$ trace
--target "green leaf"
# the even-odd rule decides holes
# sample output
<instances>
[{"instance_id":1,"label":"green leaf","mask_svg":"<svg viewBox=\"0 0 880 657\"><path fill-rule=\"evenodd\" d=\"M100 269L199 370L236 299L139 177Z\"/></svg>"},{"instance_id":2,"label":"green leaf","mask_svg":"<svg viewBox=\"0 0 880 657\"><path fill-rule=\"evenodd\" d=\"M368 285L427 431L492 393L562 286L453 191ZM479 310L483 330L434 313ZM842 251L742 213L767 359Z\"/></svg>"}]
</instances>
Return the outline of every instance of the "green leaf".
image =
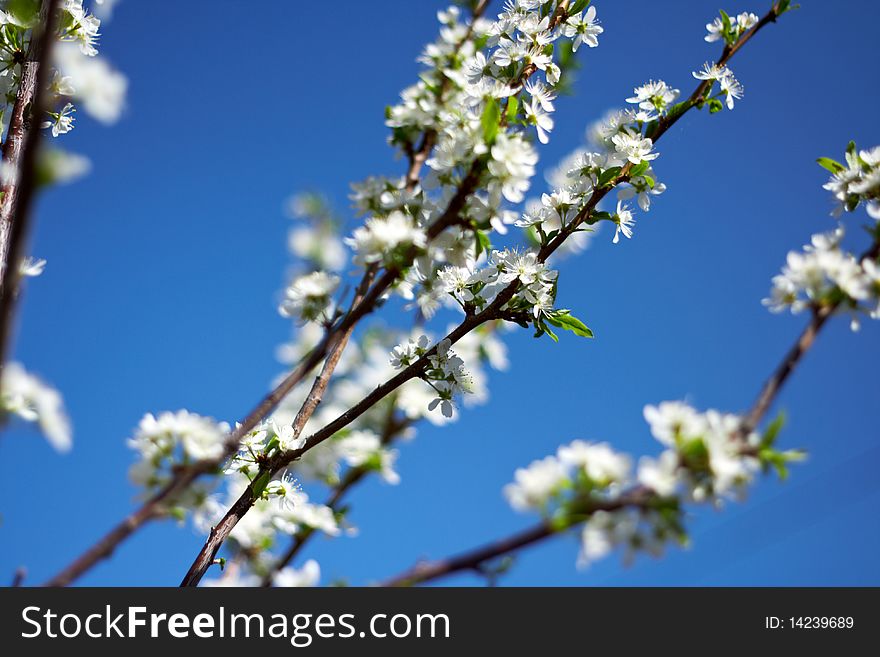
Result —
<instances>
[{"instance_id":1,"label":"green leaf","mask_svg":"<svg viewBox=\"0 0 880 657\"><path fill-rule=\"evenodd\" d=\"M723 107L722 103L719 99L715 98L708 99L708 105L710 114L718 113L718 112L722 111Z\"/></svg>"},{"instance_id":2,"label":"green leaf","mask_svg":"<svg viewBox=\"0 0 880 657\"><path fill-rule=\"evenodd\" d=\"M817 164L822 167L834 174L838 173L841 171L845 170L845 166L833 159L826 157L821 157L816 160Z\"/></svg>"},{"instance_id":3,"label":"green leaf","mask_svg":"<svg viewBox=\"0 0 880 657\"><path fill-rule=\"evenodd\" d=\"M499 130L499 123L501 114L499 104L496 99L491 99L487 103L481 116L481 124L483 132L483 137L486 144L490 145L494 144L496 138Z\"/></svg>"},{"instance_id":4,"label":"green leaf","mask_svg":"<svg viewBox=\"0 0 880 657\"><path fill-rule=\"evenodd\" d=\"M16 18L16 22L29 27L35 24L38 20L40 8L40 0L9 0L6 11L11 14Z\"/></svg>"},{"instance_id":5,"label":"green leaf","mask_svg":"<svg viewBox=\"0 0 880 657\"><path fill-rule=\"evenodd\" d=\"M558 338L549 327L547 327L543 319L539 319L535 322L536 330L534 337L538 338L545 334L558 343Z\"/></svg>"},{"instance_id":6,"label":"green leaf","mask_svg":"<svg viewBox=\"0 0 880 657\"><path fill-rule=\"evenodd\" d=\"M517 96L512 96L508 98L506 110L506 117L508 124L513 123L516 119L518 113L519 103Z\"/></svg>"},{"instance_id":7,"label":"green leaf","mask_svg":"<svg viewBox=\"0 0 880 657\"><path fill-rule=\"evenodd\" d=\"M650 161L642 161L637 165L633 167L630 171L630 177L632 178L637 177L643 175L647 171L650 166Z\"/></svg>"},{"instance_id":8,"label":"green leaf","mask_svg":"<svg viewBox=\"0 0 880 657\"><path fill-rule=\"evenodd\" d=\"M762 446L770 447L774 444L778 437L778 435L785 424L786 418L784 412L780 412L767 428L765 431L761 442Z\"/></svg>"},{"instance_id":9,"label":"green leaf","mask_svg":"<svg viewBox=\"0 0 880 657\"><path fill-rule=\"evenodd\" d=\"M581 12L587 8L590 4L590 0L577 0L570 8L567 14L572 15Z\"/></svg>"},{"instance_id":10,"label":"green leaf","mask_svg":"<svg viewBox=\"0 0 880 657\"><path fill-rule=\"evenodd\" d=\"M728 14L721 8L720 13L725 33L725 40L729 40L729 34L731 31L732 26L732 22Z\"/></svg>"},{"instance_id":11,"label":"green leaf","mask_svg":"<svg viewBox=\"0 0 880 657\"><path fill-rule=\"evenodd\" d=\"M589 219L585 222L589 225L593 225L603 220L613 220L613 215L608 212L604 211L595 211L591 213Z\"/></svg>"},{"instance_id":12,"label":"green leaf","mask_svg":"<svg viewBox=\"0 0 880 657\"><path fill-rule=\"evenodd\" d=\"M553 313L547 317L547 321L554 326L570 331L581 337L593 338L594 334L581 320L571 315L569 311L565 310L560 310Z\"/></svg>"},{"instance_id":13,"label":"green leaf","mask_svg":"<svg viewBox=\"0 0 880 657\"><path fill-rule=\"evenodd\" d=\"M601 173L599 177L596 185L600 188L607 186L611 181L617 177L621 170L621 167L610 167Z\"/></svg>"},{"instance_id":14,"label":"green leaf","mask_svg":"<svg viewBox=\"0 0 880 657\"><path fill-rule=\"evenodd\" d=\"M650 176L645 175L643 177L646 183L649 187L650 189L654 189L655 185L656 184L654 179Z\"/></svg>"},{"instance_id":15,"label":"green leaf","mask_svg":"<svg viewBox=\"0 0 880 657\"><path fill-rule=\"evenodd\" d=\"M271 479L271 472L265 472L251 483L251 487L254 499L259 499Z\"/></svg>"},{"instance_id":16,"label":"green leaf","mask_svg":"<svg viewBox=\"0 0 880 657\"><path fill-rule=\"evenodd\" d=\"M684 112L690 107L690 101L685 100L674 105L667 110L666 117L666 121L671 121L675 119Z\"/></svg>"},{"instance_id":17,"label":"green leaf","mask_svg":"<svg viewBox=\"0 0 880 657\"><path fill-rule=\"evenodd\" d=\"M487 234L480 230L475 230L476 245L475 246L475 256L477 259L484 250L488 254L492 247L490 239Z\"/></svg>"},{"instance_id":18,"label":"green leaf","mask_svg":"<svg viewBox=\"0 0 880 657\"><path fill-rule=\"evenodd\" d=\"M846 150L847 154L854 154L856 151L856 142L851 140L848 144Z\"/></svg>"}]
</instances>

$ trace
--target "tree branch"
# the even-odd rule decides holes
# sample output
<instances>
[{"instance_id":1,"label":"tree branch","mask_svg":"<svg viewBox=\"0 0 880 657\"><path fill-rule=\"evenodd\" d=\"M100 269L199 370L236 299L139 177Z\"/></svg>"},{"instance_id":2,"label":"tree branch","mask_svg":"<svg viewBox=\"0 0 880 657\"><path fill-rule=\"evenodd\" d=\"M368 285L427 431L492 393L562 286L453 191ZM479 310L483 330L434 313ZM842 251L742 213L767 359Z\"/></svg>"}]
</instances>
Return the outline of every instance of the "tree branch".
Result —
<instances>
[{"instance_id":1,"label":"tree branch","mask_svg":"<svg viewBox=\"0 0 880 657\"><path fill-rule=\"evenodd\" d=\"M315 533L314 528L307 528L294 536L289 547L271 566L261 579L261 587L270 587L276 574L291 562ZM343 478L334 488L324 505L335 512L339 510L339 506L348 491L356 486L372 470L362 467L350 467ZM382 433L380 444L384 447L392 444L397 436L412 424L408 419L400 420L395 417L396 406L391 402Z\"/></svg>"},{"instance_id":2,"label":"tree branch","mask_svg":"<svg viewBox=\"0 0 880 657\"><path fill-rule=\"evenodd\" d=\"M537 543L579 523L574 522L560 526L546 520L524 530L471 551L446 559L428 563L420 563L409 570L385 581L379 586L388 587L409 586L434 580L462 571L471 571L482 572L484 565L500 557ZM616 499L604 501L594 501L578 511L584 514L591 514L600 511L613 511L632 506L642 506L651 497L651 491L644 488L637 488Z\"/></svg>"},{"instance_id":3,"label":"tree branch","mask_svg":"<svg viewBox=\"0 0 880 657\"><path fill-rule=\"evenodd\" d=\"M25 246L36 187L36 159L41 135L40 122L46 99L49 65L54 39L50 37L54 32L59 0L42 0L38 23L32 30L30 43L21 66L20 82L12 112L6 140L3 144L2 157L4 169L0 203L0 376L10 347L15 308L21 280L20 264Z\"/></svg>"}]
</instances>

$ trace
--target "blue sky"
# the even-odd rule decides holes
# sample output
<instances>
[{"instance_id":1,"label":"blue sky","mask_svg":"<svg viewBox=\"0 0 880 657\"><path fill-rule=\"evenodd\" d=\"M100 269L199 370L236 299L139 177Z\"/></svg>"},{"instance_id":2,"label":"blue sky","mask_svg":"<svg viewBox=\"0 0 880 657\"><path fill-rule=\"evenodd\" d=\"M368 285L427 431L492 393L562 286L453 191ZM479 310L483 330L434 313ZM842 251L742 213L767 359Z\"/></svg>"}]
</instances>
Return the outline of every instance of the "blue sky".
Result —
<instances>
[{"instance_id":1,"label":"blue sky","mask_svg":"<svg viewBox=\"0 0 880 657\"><path fill-rule=\"evenodd\" d=\"M247 412L279 370L272 351L289 333L274 307L288 259L283 201L297 189L322 189L345 211L349 182L403 171L386 144L383 110L417 75L416 55L436 32L436 1L341 2L333 16L319 3L260 3L259 10L225 1L168 5L124 0L104 30L103 50L131 80L128 109L121 123L108 129L82 116L64 144L91 157L95 171L74 185L54 189L41 199L31 251L49 262L45 275L27 285L15 357L63 390L75 426L75 448L69 455L56 455L36 434L17 426L0 437L0 582L22 564L35 584L59 569L132 508L135 491L125 476L133 457L124 442L144 412L183 408L231 421ZM534 519L511 512L500 493L515 469L575 438L606 440L635 455L658 451L640 415L644 404L683 398L699 407L743 411L805 322L804 317L772 316L760 304L787 252L833 224L817 155L839 157L850 138L865 147L878 144L876 112L880 99L875 28L880 10L873 2L821 3L803 0L803 8L764 30L731 64L747 93L731 114L691 113L663 138L655 168L669 189L638 222L633 240L612 246L610 230L599 233L588 252L561 263L560 305L575 309L597 333L595 342L566 335L558 346L522 330L509 338L513 369L492 379L492 400L443 430L424 426L416 442L403 446L397 488L371 479L351 497L359 537L315 541L307 553L321 561L324 579L366 583L393 574L420 557L440 557L527 526ZM808 449L810 457L785 484L767 477L745 503L691 517L693 547L623 568L616 557L576 571L576 540L563 537L524 553L502 583L525 585L880 585L880 548L877 405L880 326L869 323L855 335L840 318L822 335L777 404L790 417L781 444ZM717 55L717 44L703 43L704 24L716 14L718 2L680 2L673 13L645 0L622 3L596 2L605 31L599 48L582 52L576 95L559 99L552 142L540 151L548 167L581 142L584 126L628 97L633 86L657 77L689 93L692 71ZM193 530L159 522L139 534L80 582L95 585L177 585L202 541ZM725 6L726 10L763 12L770 0ZM847 218L854 244L866 214ZM448 583L480 583L466 574Z\"/></svg>"}]
</instances>

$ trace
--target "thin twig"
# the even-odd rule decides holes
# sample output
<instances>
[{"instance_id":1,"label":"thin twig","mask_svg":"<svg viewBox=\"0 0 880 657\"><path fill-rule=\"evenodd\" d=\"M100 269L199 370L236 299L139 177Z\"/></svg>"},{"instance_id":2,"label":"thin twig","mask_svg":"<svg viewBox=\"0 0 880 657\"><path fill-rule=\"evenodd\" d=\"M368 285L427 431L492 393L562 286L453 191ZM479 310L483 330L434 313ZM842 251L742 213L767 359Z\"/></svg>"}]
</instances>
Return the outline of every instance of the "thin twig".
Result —
<instances>
[{"instance_id":1,"label":"thin twig","mask_svg":"<svg viewBox=\"0 0 880 657\"><path fill-rule=\"evenodd\" d=\"M325 360L321 372L316 378L306 399L296 416L292 426L294 439L298 438L306 424L319 404L354 329L354 323L342 333ZM226 517L211 531L208 539L181 583L181 586L196 586L210 566L214 563L217 553L226 535L222 530L232 519ZM356 294L353 304L358 305L361 301L375 274L376 266L370 266ZM250 485L246 491L251 493L251 505L255 500Z\"/></svg>"},{"instance_id":2,"label":"thin twig","mask_svg":"<svg viewBox=\"0 0 880 657\"><path fill-rule=\"evenodd\" d=\"M36 159L41 135L40 122L45 108L49 66L54 39L49 37L54 31L59 0L42 0L38 22L32 30L30 44L21 66L20 82L12 112L8 132L2 150L4 173L0 203L0 376L9 351L14 321L14 313L21 280L20 265L29 231L31 211L36 190Z\"/></svg>"},{"instance_id":3,"label":"thin twig","mask_svg":"<svg viewBox=\"0 0 880 657\"><path fill-rule=\"evenodd\" d=\"M483 573L484 565L498 558L544 540L576 524L555 525L551 521L547 520L503 539L497 540L478 548L444 560L420 563L409 570L387 580L379 585L386 587L409 586L434 580L462 571L473 571ZM637 488L614 500L592 501L588 505L578 511L584 515L602 511L614 511L630 506L642 506L650 497L650 491L643 488Z\"/></svg>"},{"instance_id":4,"label":"thin twig","mask_svg":"<svg viewBox=\"0 0 880 657\"><path fill-rule=\"evenodd\" d=\"M261 587L270 587L276 574L293 560L315 533L314 529L310 527L295 535L289 547L269 568L261 580ZM366 477L371 470L364 467L352 467L346 473L342 480L335 486L324 505L335 512L339 510L340 504L347 493ZM389 410L379 443L384 447L390 445L400 433L411 425L410 420L398 420L395 416L395 405L393 401L389 406Z\"/></svg>"},{"instance_id":5,"label":"thin twig","mask_svg":"<svg viewBox=\"0 0 880 657\"><path fill-rule=\"evenodd\" d=\"M15 571L10 587L15 588L21 587L27 575L27 569L24 567L19 567Z\"/></svg>"}]
</instances>

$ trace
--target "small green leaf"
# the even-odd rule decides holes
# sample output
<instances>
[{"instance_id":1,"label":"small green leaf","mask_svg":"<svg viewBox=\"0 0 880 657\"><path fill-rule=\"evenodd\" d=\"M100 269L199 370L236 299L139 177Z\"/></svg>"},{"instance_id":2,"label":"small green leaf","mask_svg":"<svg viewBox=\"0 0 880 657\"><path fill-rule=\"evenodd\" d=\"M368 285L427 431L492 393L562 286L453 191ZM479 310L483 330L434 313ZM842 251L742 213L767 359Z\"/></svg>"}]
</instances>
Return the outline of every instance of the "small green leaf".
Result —
<instances>
[{"instance_id":1,"label":"small green leaf","mask_svg":"<svg viewBox=\"0 0 880 657\"><path fill-rule=\"evenodd\" d=\"M708 105L710 114L718 113L718 112L722 111L723 107L722 103L719 99L715 98L708 99Z\"/></svg>"},{"instance_id":2,"label":"small green leaf","mask_svg":"<svg viewBox=\"0 0 880 657\"><path fill-rule=\"evenodd\" d=\"M512 96L508 98L506 110L506 118L508 123L513 123L516 119L518 113L519 103L517 96Z\"/></svg>"},{"instance_id":3,"label":"small green leaf","mask_svg":"<svg viewBox=\"0 0 880 657\"><path fill-rule=\"evenodd\" d=\"M492 247L490 239L487 234L480 230L474 230L476 240L475 247L475 257L478 258L482 252L489 253Z\"/></svg>"},{"instance_id":4,"label":"small green leaf","mask_svg":"<svg viewBox=\"0 0 880 657\"><path fill-rule=\"evenodd\" d=\"M767 447L771 447L776 441L781 430L785 424L786 420L784 412L780 412L777 416L766 429L762 438L761 445Z\"/></svg>"},{"instance_id":5,"label":"small green leaf","mask_svg":"<svg viewBox=\"0 0 880 657\"><path fill-rule=\"evenodd\" d=\"M653 177L645 175L643 177L646 183L649 187L650 189L654 189L656 183Z\"/></svg>"},{"instance_id":6,"label":"small green leaf","mask_svg":"<svg viewBox=\"0 0 880 657\"><path fill-rule=\"evenodd\" d=\"M581 320L571 315L569 311L565 310L556 311L547 317L547 321L554 326L570 331L581 337L593 338L594 334Z\"/></svg>"},{"instance_id":7,"label":"small green leaf","mask_svg":"<svg viewBox=\"0 0 880 657\"><path fill-rule=\"evenodd\" d=\"M271 472L265 472L251 483L251 488L254 499L259 499L271 479Z\"/></svg>"},{"instance_id":8,"label":"small green leaf","mask_svg":"<svg viewBox=\"0 0 880 657\"><path fill-rule=\"evenodd\" d=\"M720 13L725 33L725 40L729 40L729 34L731 31L732 26L732 22L728 14L721 8Z\"/></svg>"},{"instance_id":9,"label":"small green leaf","mask_svg":"<svg viewBox=\"0 0 880 657\"><path fill-rule=\"evenodd\" d=\"M589 6L591 0L577 0L571 7L568 11L568 15L573 15L583 11Z\"/></svg>"},{"instance_id":10,"label":"small green leaf","mask_svg":"<svg viewBox=\"0 0 880 657\"><path fill-rule=\"evenodd\" d=\"M641 162L630 170L630 177L632 178L637 177L643 175L647 171L650 166L650 162L646 160Z\"/></svg>"},{"instance_id":11,"label":"small green leaf","mask_svg":"<svg viewBox=\"0 0 880 657\"><path fill-rule=\"evenodd\" d=\"M845 170L845 166L833 159L825 157L821 157L816 160L819 165L834 174L838 173L841 171Z\"/></svg>"},{"instance_id":12,"label":"small green leaf","mask_svg":"<svg viewBox=\"0 0 880 657\"><path fill-rule=\"evenodd\" d=\"M555 334L546 324L543 319L538 319L535 323L536 329L535 338L538 338L545 334L558 343L558 338Z\"/></svg>"},{"instance_id":13,"label":"small green leaf","mask_svg":"<svg viewBox=\"0 0 880 657\"><path fill-rule=\"evenodd\" d=\"M11 14L16 18L16 22L27 27L33 26L39 17L40 5L39 0L10 0L7 5L6 9L7 13Z\"/></svg>"},{"instance_id":14,"label":"small green leaf","mask_svg":"<svg viewBox=\"0 0 880 657\"><path fill-rule=\"evenodd\" d=\"M495 98L487 102L481 117L481 124L483 132L483 137L486 144L490 145L494 144L496 138L499 130L499 123L501 114L499 103Z\"/></svg>"},{"instance_id":15,"label":"small green leaf","mask_svg":"<svg viewBox=\"0 0 880 657\"><path fill-rule=\"evenodd\" d=\"M599 177L596 185L600 188L607 186L621 171L621 167L610 167L601 173Z\"/></svg>"}]
</instances>

